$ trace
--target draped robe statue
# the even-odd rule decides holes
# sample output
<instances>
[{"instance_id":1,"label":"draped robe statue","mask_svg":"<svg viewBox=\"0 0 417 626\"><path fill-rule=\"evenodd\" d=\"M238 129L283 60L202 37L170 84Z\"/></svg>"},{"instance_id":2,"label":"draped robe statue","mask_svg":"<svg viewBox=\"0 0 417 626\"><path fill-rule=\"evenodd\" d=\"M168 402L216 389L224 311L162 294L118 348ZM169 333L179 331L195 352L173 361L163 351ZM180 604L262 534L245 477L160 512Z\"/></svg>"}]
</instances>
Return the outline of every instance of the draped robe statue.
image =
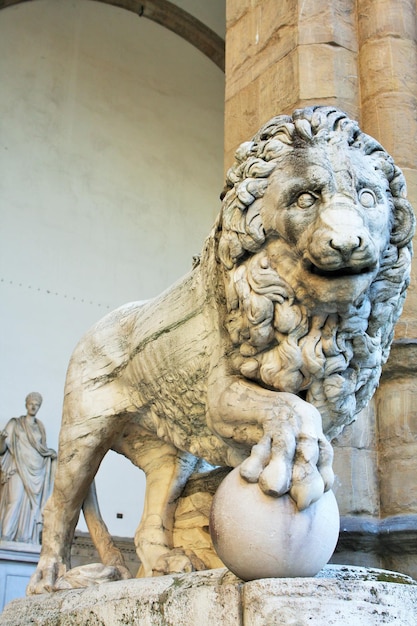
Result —
<instances>
[{"instance_id":1,"label":"draped robe statue","mask_svg":"<svg viewBox=\"0 0 417 626\"><path fill-rule=\"evenodd\" d=\"M10 419L5 428L0 434L0 456L2 489L0 499L0 536L2 540L39 544L42 527L42 511L52 489L56 455L55 451L46 446L46 433L42 422L35 417L40 407L42 400L41 394L31 392L26 399L27 415Z\"/></svg>"}]
</instances>

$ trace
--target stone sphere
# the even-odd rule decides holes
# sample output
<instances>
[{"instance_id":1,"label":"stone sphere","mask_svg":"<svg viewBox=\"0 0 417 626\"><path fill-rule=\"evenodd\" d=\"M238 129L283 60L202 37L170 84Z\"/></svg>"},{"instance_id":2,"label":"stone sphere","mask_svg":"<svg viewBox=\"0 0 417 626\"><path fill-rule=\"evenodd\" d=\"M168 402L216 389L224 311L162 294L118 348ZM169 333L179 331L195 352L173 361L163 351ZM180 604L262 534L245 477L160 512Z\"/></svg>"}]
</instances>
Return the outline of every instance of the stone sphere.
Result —
<instances>
[{"instance_id":1,"label":"stone sphere","mask_svg":"<svg viewBox=\"0 0 417 626\"><path fill-rule=\"evenodd\" d=\"M277 498L269 496L263 493L257 483L249 483L240 476L239 467L236 467L221 483L213 499L210 517L210 532L216 552L227 568L244 581L266 578L307 577L316 575L327 563L334 551L338 538L340 524L338 507L333 492L329 490L316 502L303 511L298 510L292 498L287 494Z\"/></svg>"}]
</instances>

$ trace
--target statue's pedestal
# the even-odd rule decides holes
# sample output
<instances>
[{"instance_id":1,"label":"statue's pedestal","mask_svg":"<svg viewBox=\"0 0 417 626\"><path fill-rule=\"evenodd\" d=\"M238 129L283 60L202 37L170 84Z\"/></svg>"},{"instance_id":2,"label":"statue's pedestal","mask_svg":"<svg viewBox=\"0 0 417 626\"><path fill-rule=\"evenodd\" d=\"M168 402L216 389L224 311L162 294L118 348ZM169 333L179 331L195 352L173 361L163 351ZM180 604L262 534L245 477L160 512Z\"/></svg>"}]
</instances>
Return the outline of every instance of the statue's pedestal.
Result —
<instances>
[{"instance_id":1,"label":"statue's pedestal","mask_svg":"<svg viewBox=\"0 0 417 626\"><path fill-rule=\"evenodd\" d=\"M0 610L13 599L21 597L25 595L25 590L30 578L38 563L41 546L27 543L12 542L0 541Z\"/></svg>"},{"instance_id":2,"label":"statue's pedestal","mask_svg":"<svg viewBox=\"0 0 417 626\"><path fill-rule=\"evenodd\" d=\"M346 566L327 566L316 578L266 579L244 583L225 569L219 569L179 575L106 583L85 589L65 591L15 600L8 605L0 617L0 626L15 626L21 624L60 626L95 624L114 626L125 624L137 624L153 626L214 626L263 626L280 625L303 626L358 626L377 626L381 624L394 624L398 626L410 626L416 623L417 607L417 583L405 576L386 571Z\"/></svg>"}]
</instances>

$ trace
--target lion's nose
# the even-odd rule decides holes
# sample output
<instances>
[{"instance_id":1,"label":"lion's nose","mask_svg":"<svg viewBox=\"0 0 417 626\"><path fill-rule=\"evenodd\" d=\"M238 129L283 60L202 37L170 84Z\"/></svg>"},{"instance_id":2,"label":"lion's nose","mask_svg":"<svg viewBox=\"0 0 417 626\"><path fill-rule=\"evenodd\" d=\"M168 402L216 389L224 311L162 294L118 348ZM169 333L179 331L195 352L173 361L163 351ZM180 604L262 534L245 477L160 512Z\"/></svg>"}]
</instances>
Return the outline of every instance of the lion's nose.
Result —
<instances>
[{"instance_id":1,"label":"lion's nose","mask_svg":"<svg viewBox=\"0 0 417 626\"><path fill-rule=\"evenodd\" d=\"M345 232L336 235L331 238L329 243L331 248L338 251L345 260L349 258L355 250L361 246L361 238L354 234Z\"/></svg>"}]
</instances>

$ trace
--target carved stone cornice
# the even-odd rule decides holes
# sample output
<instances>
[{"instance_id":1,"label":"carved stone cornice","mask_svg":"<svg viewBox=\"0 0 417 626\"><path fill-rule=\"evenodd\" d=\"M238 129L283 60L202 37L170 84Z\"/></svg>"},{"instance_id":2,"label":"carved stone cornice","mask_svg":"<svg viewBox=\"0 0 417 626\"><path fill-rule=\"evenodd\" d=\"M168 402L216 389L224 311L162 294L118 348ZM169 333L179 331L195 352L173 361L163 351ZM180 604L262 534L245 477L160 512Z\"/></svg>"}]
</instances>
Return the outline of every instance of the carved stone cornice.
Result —
<instances>
[{"instance_id":1,"label":"carved stone cornice","mask_svg":"<svg viewBox=\"0 0 417 626\"><path fill-rule=\"evenodd\" d=\"M14 561L30 563L38 563L41 546L37 544L32 544L20 542L6 541L1 540L0 543L0 560L9 562L10 561Z\"/></svg>"},{"instance_id":2,"label":"carved stone cornice","mask_svg":"<svg viewBox=\"0 0 417 626\"><path fill-rule=\"evenodd\" d=\"M387 554L417 554L417 514L392 516L382 519L377 519L366 517L342 516L340 523L340 533L336 551L370 552L383 556Z\"/></svg>"},{"instance_id":3,"label":"carved stone cornice","mask_svg":"<svg viewBox=\"0 0 417 626\"><path fill-rule=\"evenodd\" d=\"M73 551L84 550L94 550L96 549L89 534L81 531L76 531L73 544ZM116 544L124 554L129 555L133 555L136 559L136 552L133 538L125 537L113 537Z\"/></svg>"}]
</instances>

